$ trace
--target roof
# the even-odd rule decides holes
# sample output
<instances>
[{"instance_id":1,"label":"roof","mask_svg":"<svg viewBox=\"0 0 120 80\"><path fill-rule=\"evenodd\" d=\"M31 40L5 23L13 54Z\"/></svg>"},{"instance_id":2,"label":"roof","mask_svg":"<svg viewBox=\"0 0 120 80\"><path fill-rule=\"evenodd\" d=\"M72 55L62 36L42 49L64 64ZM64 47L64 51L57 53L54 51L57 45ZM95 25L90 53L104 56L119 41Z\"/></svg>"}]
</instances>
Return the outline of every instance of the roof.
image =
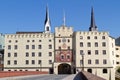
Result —
<instances>
[{"instance_id":1,"label":"roof","mask_svg":"<svg viewBox=\"0 0 120 80\"><path fill-rule=\"evenodd\" d=\"M31 34L40 33L44 33L42 32L16 32L16 34Z\"/></svg>"},{"instance_id":2,"label":"roof","mask_svg":"<svg viewBox=\"0 0 120 80\"><path fill-rule=\"evenodd\" d=\"M79 72L75 77L74 80L79 80L77 79L82 80L107 80L103 78L93 74L85 71L83 71Z\"/></svg>"}]
</instances>

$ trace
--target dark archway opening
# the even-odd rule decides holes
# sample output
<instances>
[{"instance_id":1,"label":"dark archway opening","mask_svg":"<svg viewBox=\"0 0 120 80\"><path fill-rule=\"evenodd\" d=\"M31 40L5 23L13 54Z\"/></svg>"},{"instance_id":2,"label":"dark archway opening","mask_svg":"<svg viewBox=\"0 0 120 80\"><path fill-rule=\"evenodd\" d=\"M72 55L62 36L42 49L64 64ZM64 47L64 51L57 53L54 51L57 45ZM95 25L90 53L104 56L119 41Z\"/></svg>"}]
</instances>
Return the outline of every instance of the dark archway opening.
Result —
<instances>
[{"instance_id":1,"label":"dark archway opening","mask_svg":"<svg viewBox=\"0 0 120 80\"><path fill-rule=\"evenodd\" d=\"M58 74L71 74L71 66L68 64L67 64L63 63L65 64L60 64L58 67Z\"/></svg>"}]
</instances>

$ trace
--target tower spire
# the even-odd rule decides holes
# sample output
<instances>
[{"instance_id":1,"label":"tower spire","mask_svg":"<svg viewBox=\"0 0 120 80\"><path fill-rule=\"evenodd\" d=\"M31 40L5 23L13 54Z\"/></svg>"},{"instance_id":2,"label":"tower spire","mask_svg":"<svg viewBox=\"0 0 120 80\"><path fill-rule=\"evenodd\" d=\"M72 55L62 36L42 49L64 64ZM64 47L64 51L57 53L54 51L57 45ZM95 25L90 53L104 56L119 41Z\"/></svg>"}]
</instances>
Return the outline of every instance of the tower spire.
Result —
<instances>
[{"instance_id":1,"label":"tower spire","mask_svg":"<svg viewBox=\"0 0 120 80\"><path fill-rule=\"evenodd\" d=\"M48 6L46 6L46 16L44 24L45 28L45 33L50 33L51 31L50 22L49 13Z\"/></svg>"},{"instance_id":2,"label":"tower spire","mask_svg":"<svg viewBox=\"0 0 120 80\"><path fill-rule=\"evenodd\" d=\"M97 31L97 27L95 23L94 13L93 8L92 6L91 11L91 23L89 29L89 31Z\"/></svg>"},{"instance_id":3,"label":"tower spire","mask_svg":"<svg viewBox=\"0 0 120 80\"><path fill-rule=\"evenodd\" d=\"M66 18L65 13L64 11L63 18L63 26L67 25L66 24Z\"/></svg>"}]
</instances>

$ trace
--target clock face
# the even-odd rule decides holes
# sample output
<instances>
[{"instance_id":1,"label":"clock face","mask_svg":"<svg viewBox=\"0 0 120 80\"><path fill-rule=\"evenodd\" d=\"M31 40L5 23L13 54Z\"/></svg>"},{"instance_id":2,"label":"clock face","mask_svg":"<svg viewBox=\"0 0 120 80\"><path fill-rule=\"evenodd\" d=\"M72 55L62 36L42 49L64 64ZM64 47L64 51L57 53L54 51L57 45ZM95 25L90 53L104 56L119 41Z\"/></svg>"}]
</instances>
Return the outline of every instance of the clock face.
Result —
<instances>
[{"instance_id":1,"label":"clock face","mask_svg":"<svg viewBox=\"0 0 120 80\"><path fill-rule=\"evenodd\" d=\"M65 37L64 39L63 37L62 42L64 42L65 44L66 41Z\"/></svg>"}]
</instances>

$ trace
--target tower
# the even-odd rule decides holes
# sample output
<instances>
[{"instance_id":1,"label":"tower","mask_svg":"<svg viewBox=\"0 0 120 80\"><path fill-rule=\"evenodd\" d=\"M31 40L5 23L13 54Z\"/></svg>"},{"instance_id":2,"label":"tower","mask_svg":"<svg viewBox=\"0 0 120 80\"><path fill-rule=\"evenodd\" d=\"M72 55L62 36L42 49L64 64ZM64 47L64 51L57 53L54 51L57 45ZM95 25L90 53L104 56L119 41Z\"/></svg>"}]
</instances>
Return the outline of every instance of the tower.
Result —
<instances>
[{"instance_id":1,"label":"tower","mask_svg":"<svg viewBox=\"0 0 120 80\"><path fill-rule=\"evenodd\" d=\"M92 6L91 11L91 21L89 29L89 31L97 31L97 27L95 23L94 13L93 8Z\"/></svg>"},{"instance_id":2,"label":"tower","mask_svg":"<svg viewBox=\"0 0 120 80\"><path fill-rule=\"evenodd\" d=\"M50 21L49 14L48 5L46 8L46 16L44 24L45 33L50 33L51 31Z\"/></svg>"}]
</instances>

